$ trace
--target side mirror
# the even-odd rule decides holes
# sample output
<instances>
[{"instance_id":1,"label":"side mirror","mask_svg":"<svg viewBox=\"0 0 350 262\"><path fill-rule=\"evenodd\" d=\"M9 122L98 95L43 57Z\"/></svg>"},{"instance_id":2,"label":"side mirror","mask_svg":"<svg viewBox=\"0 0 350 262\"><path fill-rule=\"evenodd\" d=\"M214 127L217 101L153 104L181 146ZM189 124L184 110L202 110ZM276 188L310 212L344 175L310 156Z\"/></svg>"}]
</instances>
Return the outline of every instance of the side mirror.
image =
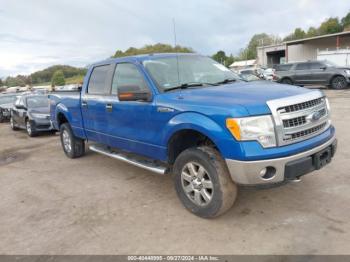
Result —
<instances>
[{"instance_id":1,"label":"side mirror","mask_svg":"<svg viewBox=\"0 0 350 262\"><path fill-rule=\"evenodd\" d=\"M324 65L320 67L320 69L325 70L327 69L327 66Z\"/></svg>"},{"instance_id":2,"label":"side mirror","mask_svg":"<svg viewBox=\"0 0 350 262\"><path fill-rule=\"evenodd\" d=\"M119 92L118 95L119 101L143 101L147 102L151 100L151 96L150 92L140 91L136 91L128 92L122 91L124 92Z\"/></svg>"},{"instance_id":3,"label":"side mirror","mask_svg":"<svg viewBox=\"0 0 350 262\"><path fill-rule=\"evenodd\" d=\"M133 86L125 86L118 88L118 95L119 101L143 101L148 102L150 101L152 96L149 90L141 90L139 86L135 86L131 85Z\"/></svg>"}]
</instances>

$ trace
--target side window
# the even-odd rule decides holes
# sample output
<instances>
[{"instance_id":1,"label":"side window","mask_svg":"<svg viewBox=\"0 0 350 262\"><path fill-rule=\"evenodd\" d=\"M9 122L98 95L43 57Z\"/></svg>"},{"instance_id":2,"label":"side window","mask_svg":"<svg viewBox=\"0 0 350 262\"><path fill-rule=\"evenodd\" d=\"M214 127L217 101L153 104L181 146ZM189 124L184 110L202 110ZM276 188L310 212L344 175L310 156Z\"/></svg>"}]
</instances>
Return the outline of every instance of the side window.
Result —
<instances>
[{"instance_id":1,"label":"side window","mask_svg":"<svg viewBox=\"0 0 350 262\"><path fill-rule=\"evenodd\" d=\"M126 63L119 63L121 64L117 64L114 75L112 85L112 94L118 94L118 90L121 91L147 91L149 90L144 80L143 76L138 69L134 64Z\"/></svg>"},{"instance_id":2,"label":"side window","mask_svg":"<svg viewBox=\"0 0 350 262\"><path fill-rule=\"evenodd\" d=\"M319 69L323 66L322 65L321 63L313 62L315 63L310 63L310 69Z\"/></svg>"},{"instance_id":3,"label":"side window","mask_svg":"<svg viewBox=\"0 0 350 262\"><path fill-rule=\"evenodd\" d=\"M91 94L109 94L110 92L110 87L108 79L108 75L110 67L110 65L105 65L101 66L98 66L94 68L91 74L88 86L88 93Z\"/></svg>"},{"instance_id":4,"label":"side window","mask_svg":"<svg viewBox=\"0 0 350 262\"><path fill-rule=\"evenodd\" d=\"M308 70L309 68L309 63L299 63L301 64L297 64L296 69L297 70Z\"/></svg>"}]
</instances>

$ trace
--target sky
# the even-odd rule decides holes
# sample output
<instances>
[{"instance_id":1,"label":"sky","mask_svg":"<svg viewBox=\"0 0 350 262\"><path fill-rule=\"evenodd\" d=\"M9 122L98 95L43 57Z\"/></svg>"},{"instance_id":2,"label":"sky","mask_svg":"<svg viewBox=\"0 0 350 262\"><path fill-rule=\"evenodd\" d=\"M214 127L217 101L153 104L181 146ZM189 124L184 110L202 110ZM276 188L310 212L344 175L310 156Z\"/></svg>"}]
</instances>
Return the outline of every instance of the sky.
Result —
<instances>
[{"instance_id":1,"label":"sky","mask_svg":"<svg viewBox=\"0 0 350 262\"><path fill-rule=\"evenodd\" d=\"M263 32L283 36L287 35L297 27L301 27L305 30L310 26L317 26L328 17L343 17L350 9L350 1L338 0L261 0L257 1L247 0L93 0L0 0L0 77L4 77L9 75L28 74L55 64L66 64L74 66L85 66L89 64L112 56L117 49L125 50L131 46L136 47L141 47L147 44L163 43L174 44L173 19L175 19L178 44L193 48L196 52L206 55L211 55L219 50L223 50L228 54L237 54L240 49L244 48L254 34Z\"/></svg>"}]
</instances>

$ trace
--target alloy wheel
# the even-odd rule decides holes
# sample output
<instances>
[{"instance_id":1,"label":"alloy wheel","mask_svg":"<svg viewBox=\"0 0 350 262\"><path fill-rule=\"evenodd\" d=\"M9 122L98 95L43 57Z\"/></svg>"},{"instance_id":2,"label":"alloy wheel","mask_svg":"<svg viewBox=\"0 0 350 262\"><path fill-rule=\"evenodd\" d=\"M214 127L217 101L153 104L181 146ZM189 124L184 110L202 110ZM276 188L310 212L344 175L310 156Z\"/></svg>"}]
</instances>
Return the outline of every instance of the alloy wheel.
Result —
<instances>
[{"instance_id":1,"label":"alloy wheel","mask_svg":"<svg viewBox=\"0 0 350 262\"><path fill-rule=\"evenodd\" d=\"M195 162L188 162L183 168L181 174L181 180L183 189L189 199L194 203L199 206L204 206L208 205L211 201L213 197L214 190L213 188L213 184L209 175L209 174L203 166Z\"/></svg>"},{"instance_id":2,"label":"alloy wheel","mask_svg":"<svg viewBox=\"0 0 350 262\"><path fill-rule=\"evenodd\" d=\"M72 147L71 144L71 139L69 134L67 130L64 130L62 134L62 140L64 148L68 153L71 152Z\"/></svg>"}]
</instances>

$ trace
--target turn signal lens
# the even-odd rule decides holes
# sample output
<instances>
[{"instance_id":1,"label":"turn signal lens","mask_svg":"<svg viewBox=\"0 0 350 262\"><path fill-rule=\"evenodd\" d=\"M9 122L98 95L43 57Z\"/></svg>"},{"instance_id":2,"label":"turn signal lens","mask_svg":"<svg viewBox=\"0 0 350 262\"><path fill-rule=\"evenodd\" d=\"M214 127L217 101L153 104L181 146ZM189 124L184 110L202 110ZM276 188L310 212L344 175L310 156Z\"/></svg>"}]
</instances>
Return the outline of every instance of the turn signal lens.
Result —
<instances>
[{"instance_id":1,"label":"turn signal lens","mask_svg":"<svg viewBox=\"0 0 350 262\"><path fill-rule=\"evenodd\" d=\"M229 118L230 119L226 119L226 127L229 129L231 133L237 140L241 140L241 134L239 125L236 121L235 119Z\"/></svg>"}]
</instances>

